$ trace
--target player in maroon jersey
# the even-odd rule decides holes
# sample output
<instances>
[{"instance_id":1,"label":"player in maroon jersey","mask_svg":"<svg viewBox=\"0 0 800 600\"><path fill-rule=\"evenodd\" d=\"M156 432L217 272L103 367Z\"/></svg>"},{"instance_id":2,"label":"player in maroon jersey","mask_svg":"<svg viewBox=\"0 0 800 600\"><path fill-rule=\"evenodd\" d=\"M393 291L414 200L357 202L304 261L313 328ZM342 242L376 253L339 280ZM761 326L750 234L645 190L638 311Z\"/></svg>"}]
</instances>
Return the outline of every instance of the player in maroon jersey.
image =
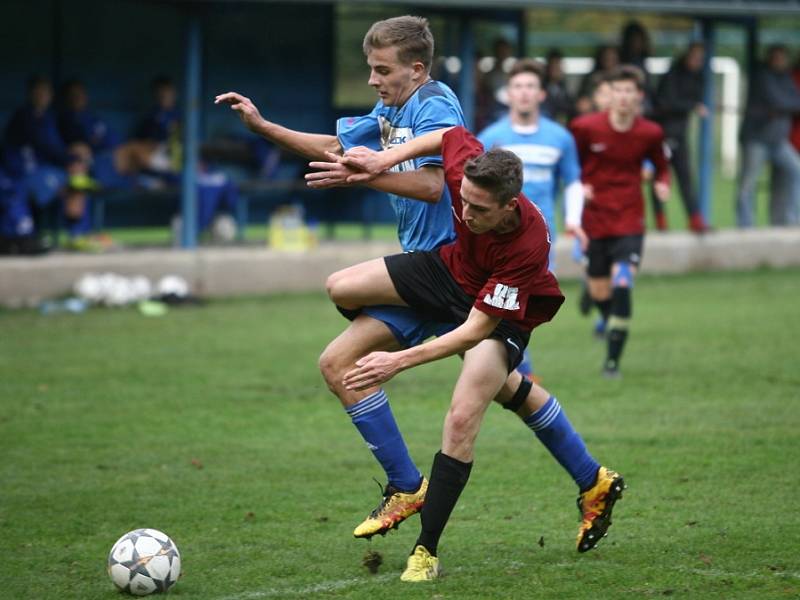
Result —
<instances>
[{"instance_id":1,"label":"player in maroon jersey","mask_svg":"<svg viewBox=\"0 0 800 600\"><path fill-rule=\"evenodd\" d=\"M586 201L581 223L589 239L587 274L590 294L607 322L607 353L602 372L608 378L620 377L619 362L627 337L632 312L631 292L634 277L640 265L645 227L645 217L641 170L642 162L648 158L655 166L654 190L659 200L666 201L669 196L669 173L662 129L659 125L638 115L639 107L644 91L644 76L638 68L625 64L610 74L611 102L609 110L576 118L569 126L576 140L580 161Z\"/></svg>"},{"instance_id":2,"label":"player in maroon jersey","mask_svg":"<svg viewBox=\"0 0 800 600\"><path fill-rule=\"evenodd\" d=\"M346 312L373 304L406 304L435 320L459 325L455 329L429 342L397 352L374 352L359 360L342 382L349 389L368 389L385 382L404 369L456 354L463 354L464 362L445 421L441 451L435 455L425 502L421 512L422 530L401 579L405 581L426 581L439 576L438 541L471 471L474 443L488 404L505 390L506 377L515 370L534 327L553 318L564 299L548 265L550 243L544 218L537 208L521 195L522 163L513 153L496 148L484 154L482 145L467 131L459 127L433 132L378 154L364 149L363 163L351 155L356 164L375 174L412 157L442 152L446 183L451 193L457 240L435 251L406 253L369 261L333 274L326 285L331 299ZM583 517L578 537L578 550L582 552L594 547L610 525L611 509L625 487L622 476L596 463L555 399L539 386L532 387L538 409L522 418L578 482L581 492L579 503ZM514 395L506 394L503 405L518 412L532 388L530 382ZM326 163L311 163L313 167L325 168Z\"/></svg>"}]
</instances>

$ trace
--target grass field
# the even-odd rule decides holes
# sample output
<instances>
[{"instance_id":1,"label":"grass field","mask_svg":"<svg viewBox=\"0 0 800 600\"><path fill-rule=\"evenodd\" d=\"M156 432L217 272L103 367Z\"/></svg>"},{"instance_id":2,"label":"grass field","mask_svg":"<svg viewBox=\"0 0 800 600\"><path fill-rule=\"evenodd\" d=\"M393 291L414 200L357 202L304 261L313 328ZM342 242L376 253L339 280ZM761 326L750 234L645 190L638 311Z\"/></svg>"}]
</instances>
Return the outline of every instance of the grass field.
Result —
<instances>
[{"instance_id":1,"label":"grass field","mask_svg":"<svg viewBox=\"0 0 800 600\"><path fill-rule=\"evenodd\" d=\"M589 337L590 323L577 315L575 282L563 285L569 300L554 322L536 331L532 345L538 371L561 402L597 458L623 473L630 487L617 507L609 537L593 552L581 556L573 548L578 519L572 483L522 424L497 406L489 409L479 441L473 474L439 547L446 576L433 584L404 585L397 579L419 528L418 516L392 534L369 543L351 538L352 527L378 502L378 467L316 371L316 356L344 322L320 294L212 302L204 307L173 309L163 318L145 318L134 310L95 310L82 315L43 316L31 311L0 313L0 597L12 599L118 599L105 573L106 554L119 535L138 527L155 527L171 535L183 553L184 575L170 595L180 599L339 598L797 598L800 594L800 520L797 515L800 478L800 377L798 369L800 270L639 279L635 295L635 320L621 381L606 381L597 376L604 348ZM386 386L416 461L427 472L439 443L441 423L459 362L451 359L401 374ZM385 562L376 576L360 564L368 546L382 554Z\"/></svg>"}]
</instances>

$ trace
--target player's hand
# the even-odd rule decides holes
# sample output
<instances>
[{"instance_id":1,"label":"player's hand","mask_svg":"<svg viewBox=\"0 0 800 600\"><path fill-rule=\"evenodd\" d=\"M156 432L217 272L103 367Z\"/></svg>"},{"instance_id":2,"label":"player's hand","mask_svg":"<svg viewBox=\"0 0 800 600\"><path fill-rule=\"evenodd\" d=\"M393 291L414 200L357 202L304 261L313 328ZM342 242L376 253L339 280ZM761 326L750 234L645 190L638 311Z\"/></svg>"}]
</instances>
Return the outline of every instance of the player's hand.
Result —
<instances>
[{"instance_id":1,"label":"player's hand","mask_svg":"<svg viewBox=\"0 0 800 600\"><path fill-rule=\"evenodd\" d=\"M582 252L585 253L588 247L589 240L587 235L581 226L571 225L573 226L566 226L565 229L566 234L573 236L578 240Z\"/></svg>"},{"instance_id":2,"label":"player's hand","mask_svg":"<svg viewBox=\"0 0 800 600\"><path fill-rule=\"evenodd\" d=\"M326 189L363 183L373 178L370 174L359 171L343 163L340 156L326 151L327 161L313 161L309 163L309 167L318 171L305 174L305 178L308 187L315 189Z\"/></svg>"},{"instance_id":3,"label":"player's hand","mask_svg":"<svg viewBox=\"0 0 800 600\"><path fill-rule=\"evenodd\" d=\"M702 103L698 103L694 109L695 113L702 119L708 118L709 112L708 107Z\"/></svg>"},{"instance_id":4,"label":"player's hand","mask_svg":"<svg viewBox=\"0 0 800 600\"><path fill-rule=\"evenodd\" d=\"M583 183L583 189L584 199L586 203L592 200L594 196L594 190L592 184Z\"/></svg>"},{"instance_id":5,"label":"player's hand","mask_svg":"<svg viewBox=\"0 0 800 600\"><path fill-rule=\"evenodd\" d=\"M654 191L656 196L662 203L667 202L670 196L670 187L668 183L662 182L654 182Z\"/></svg>"},{"instance_id":6,"label":"player's hand","mask_svg":"<svg viewBox=\"0 0 800 600\"><path fill-rule=\"evenodd\" d=\"M382 160L387 156L384 152L378 152L363 146L357 146L346 151L341 161L347 165L375 176L389 169L392 165L386 164L386 160Z\"/></svg>"},{"instance_id":7,"label":"player's hand","mask_svg":"<svg viewBox=\"0 0 800 600\"><path fill-rule=\"evenodd\" d=\"M387 381L402 370L399 358L396 352L379 352L373 352L358 360L355 368L347 372L342 381L346 389L357 391L367 389L381 384Z\"/></svg>"},{"instance_id":8,"label":"player's hand","mask_svg":"<svg viewBox=\"0 0 800 600\"><path fill-rule=\"evenodd\" d=\"M264 120L254 103L248 98L236 92L229 92L216 96L215 100L215 104L227 104L237 113L242 121L249 130L255 133L260 133Z\"/></svg>"}]
</instances>

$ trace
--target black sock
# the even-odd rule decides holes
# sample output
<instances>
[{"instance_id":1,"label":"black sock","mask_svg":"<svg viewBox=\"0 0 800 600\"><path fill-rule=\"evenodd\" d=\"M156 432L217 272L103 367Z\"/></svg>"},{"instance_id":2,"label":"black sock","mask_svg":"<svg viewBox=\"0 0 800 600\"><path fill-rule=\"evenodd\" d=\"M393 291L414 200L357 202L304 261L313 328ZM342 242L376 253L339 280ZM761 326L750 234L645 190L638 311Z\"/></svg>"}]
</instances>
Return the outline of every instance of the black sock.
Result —
<instances>
[{"instance_id":1,"label":"black sock","mask_svg":"<svg viewBox=\"0 0 800 600\"><path fill-rule=\"evenodd\" d=\"M630 288L626 287L614 287L612 293L612 307L608 331L608 347L607 366L616 368L624 348L628 335L628 330L631 313L631 299Z\"/></svg>"},{"instance_id":2,"label":"black sock","mask_svg":"<svg viewBox=\"0 0 800 600\"><path fill-rule=\"evenodd\" d=\"M421 512L421 533L415 545L421 545L436 557L438 543L450 515L462 491L466 485L472 468L472 463L465 463L446 455L440 451L435 454L424 505Z\"/></svg>"},{"instance_id":3,"label":"black sock","mask_svg":"<svg viewBox=\"0 0 800 600\"><path fill-rule=\"evenodd\" d=\"M628 334L627 330L611 329L608 333L608 352L606 364L611 368L617 368Z\"/></svg>"},{"instance_id":4,"label":"black sock","mask_svg":"<svg viewBox=\"0 0 800 600\"><path fill-rule=\"evenodd\" d=\"M595 303L599 310L602 318L604 322L608 321L611 312L612 302L611 298L606 300L595 300Z\"/></svg>"}]
</instances>

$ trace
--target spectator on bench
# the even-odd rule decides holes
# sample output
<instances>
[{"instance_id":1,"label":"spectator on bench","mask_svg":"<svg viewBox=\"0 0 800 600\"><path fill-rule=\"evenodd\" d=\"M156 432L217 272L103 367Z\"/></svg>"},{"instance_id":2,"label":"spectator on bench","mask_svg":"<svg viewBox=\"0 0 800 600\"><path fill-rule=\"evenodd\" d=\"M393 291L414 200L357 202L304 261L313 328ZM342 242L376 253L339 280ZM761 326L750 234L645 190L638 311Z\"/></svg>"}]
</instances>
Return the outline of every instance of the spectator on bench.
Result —
<instances>
[{"instance_id":1,"label":"spectator on bench","mask_svg":"<svg viewBox=\"0 0 800 600\"><path fill-rule=\"evenodd\" d=\"M5 129L2 165L7 176L23 183L38 212L58 201L70 236L80 235L88 229L86 191L94 188L94 183L88 176L88 166L91 159L91 150L86 144L79 142L67 145L59 132L52 106L53 92L51 84L45 77L36 76L29 80L27 102L13 114ZM19 216L23 222L32 216ZM35 233L31 231L24 235Z\"/></svg>"}]
</instances>

